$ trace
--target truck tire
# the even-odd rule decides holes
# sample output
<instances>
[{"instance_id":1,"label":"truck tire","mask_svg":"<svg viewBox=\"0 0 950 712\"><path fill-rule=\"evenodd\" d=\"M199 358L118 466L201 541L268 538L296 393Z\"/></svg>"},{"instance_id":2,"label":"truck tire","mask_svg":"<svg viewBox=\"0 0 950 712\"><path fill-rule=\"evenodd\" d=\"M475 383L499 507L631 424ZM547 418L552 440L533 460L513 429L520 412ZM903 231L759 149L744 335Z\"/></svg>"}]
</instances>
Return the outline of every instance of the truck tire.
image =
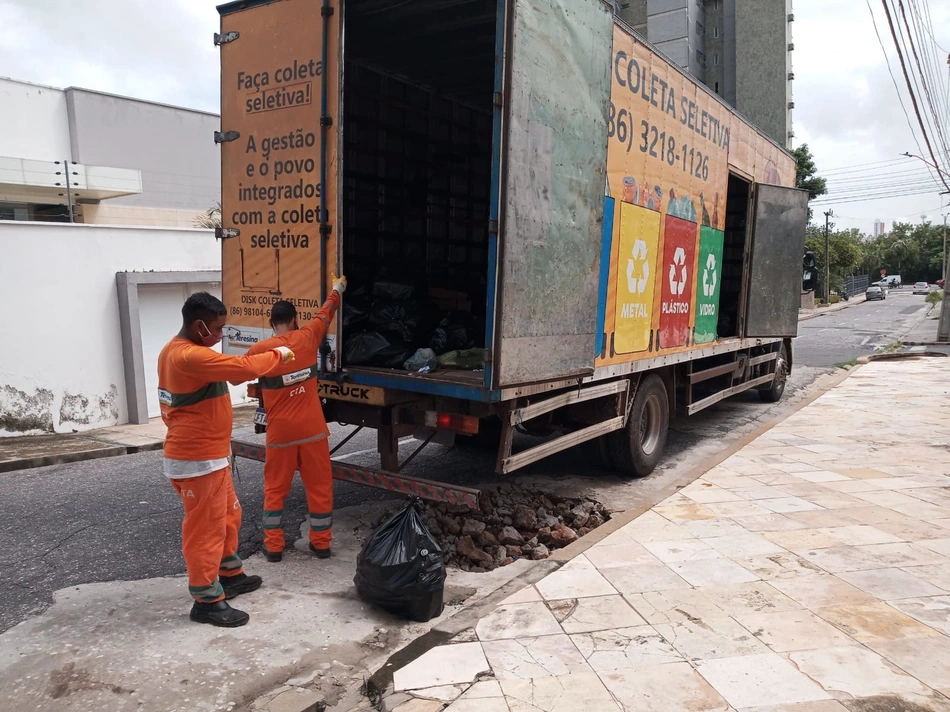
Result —
<instances>
[{"instance_id":1,"label":"truck tire","mask_svg":"<svg viewBox=\"0 0 950 712\"><path fill-rule=\"evenodd\" d=\"M780 400L784 392L787 380L788 372L788 358L785 344L783 343L776 359L775 372L775 377L769 386L758 391L760 399L764 402L769 403L775 403Z\"/></svg>"},{"instance_id":2,"label":"truck tire","mask_svg":"<svg viewBox=\"0 0 950 712\"><path fill-rule=\"evenodd\" d=\"M610 456L614 467L623 475L631 477L643 477L649 475L655 468L662 457L668 432L670 414L667 389L662 379L657 374L651 374L641 381L636 393L625 427L608 435Z\"/></svg>"}]
</instances>

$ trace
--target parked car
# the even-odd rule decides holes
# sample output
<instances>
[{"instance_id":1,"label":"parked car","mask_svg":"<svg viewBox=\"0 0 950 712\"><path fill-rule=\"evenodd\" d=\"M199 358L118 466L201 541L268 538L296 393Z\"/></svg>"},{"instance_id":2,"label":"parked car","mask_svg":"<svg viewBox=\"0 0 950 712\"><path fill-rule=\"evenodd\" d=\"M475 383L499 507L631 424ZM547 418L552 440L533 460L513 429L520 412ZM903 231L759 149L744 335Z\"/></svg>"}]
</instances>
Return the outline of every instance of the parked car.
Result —
<instances>
[{"instance_id":1,"label":"parked car","mask_svg":"<svg viewBox=\"0 0 950 712\"><path fill-rule=\"evenodd\" d=\"M944 279L940 279L936 281L936 285L940 288L943 289L945 285L945 281Z\"/></svg>"},{"instance_id":2,"label":"parked car","mask_svg":"<svg viewBox=\"0 0 950 712\"><path fill-rule=\"evenodd\" d=\"M928 283L924 281L914 283L913 294L916 295L921 294L925 295L929 294L930 289Z\"/></svg>"},{"instance_id":3,"label":"parked car","mask_svg":"<svg viewBox=\"0 0 950 712\"><path fill-rule=\"evenodd\" d=\"M865 295L866 295L866 301L878 300L882 300L886 299L886 294L885 289L877 285L872 285L867 288Z\"/></svg>"}]
</instances>

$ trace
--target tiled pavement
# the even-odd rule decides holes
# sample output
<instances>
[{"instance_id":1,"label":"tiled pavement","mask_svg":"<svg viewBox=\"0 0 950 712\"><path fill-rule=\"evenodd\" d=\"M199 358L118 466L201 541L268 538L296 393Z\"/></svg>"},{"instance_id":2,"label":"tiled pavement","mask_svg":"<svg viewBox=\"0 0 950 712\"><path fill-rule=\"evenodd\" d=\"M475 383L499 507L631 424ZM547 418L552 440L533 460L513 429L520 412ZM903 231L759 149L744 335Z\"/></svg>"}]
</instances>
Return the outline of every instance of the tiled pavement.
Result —
<instances>
[{"instance_id":1,"label":"tiled pavement","mask_svg":"<svg viewBox=\"0 0 950 712\"><path fill-rule=\"evenodd\" d=\"M399 712L586 712L706 710L817 712L950 710L950 365L943 358L869 364L703 476L534 585L513 595L459 639L431 650L394 674L395 691L404 695Z\"/></svg>"}]
</instances>

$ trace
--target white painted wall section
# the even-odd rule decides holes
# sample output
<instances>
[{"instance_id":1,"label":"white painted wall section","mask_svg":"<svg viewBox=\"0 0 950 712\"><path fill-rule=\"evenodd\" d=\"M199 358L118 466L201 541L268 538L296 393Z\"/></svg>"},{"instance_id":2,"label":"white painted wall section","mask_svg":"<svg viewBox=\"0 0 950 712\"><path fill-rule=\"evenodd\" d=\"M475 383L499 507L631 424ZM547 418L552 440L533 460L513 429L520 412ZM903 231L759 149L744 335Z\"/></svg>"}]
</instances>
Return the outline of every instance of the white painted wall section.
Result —
<instances>
[{"instance_id":1,"label":"white painted wall section","mask_svg":"<svg viewBox=\"0 0 950 712\"><path fill-rule=\"evenodd\" d=\"M71 150L66 93L60 89L0 78L0 156L26 158L43 161L71 159Z\"/></svg>"},{"instance_id":2,"label":"white painted wall section","mask_svg":"<svg viewBox=\"0 0 950 712\"><path fill-rule=\"evenodd\" d=\"M0 320L3 347L0 351L0 434L20 434L26 431L69 432L126 423L128 418L116 282L117 271L177 271L220 270L220 245L207 230L0 221L0 299L4 306ZM154 390L158 351L180 328L180 309L186 294L203 289L215 293L218 285L198 284L167 288L147 285L140 287L143 353L148 386ZM245 401L246 388L233 389L232 400ZM155 394L148 393L150 415Z\"/></svg>"}]
</instances>

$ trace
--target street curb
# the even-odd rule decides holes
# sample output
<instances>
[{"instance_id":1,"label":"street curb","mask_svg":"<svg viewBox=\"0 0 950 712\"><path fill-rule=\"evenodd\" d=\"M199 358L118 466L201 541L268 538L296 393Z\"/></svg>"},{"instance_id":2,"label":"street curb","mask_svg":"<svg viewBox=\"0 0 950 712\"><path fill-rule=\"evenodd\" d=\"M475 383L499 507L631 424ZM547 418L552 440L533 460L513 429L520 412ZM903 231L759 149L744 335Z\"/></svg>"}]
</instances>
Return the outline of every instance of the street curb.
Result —
<instances>
[{"instance_id":1,"label":"street curb","mask_svg":"<svg viewBox=\"0 0 950 712\"><path fill-rule=\"evenodd\" d=\"M859 365L831 377L826 385L790 409L741 438L721 452L711 456L653 495L647 502L627 510L613 514L609 520L585 536L551 555L549 559L537 562L531 569L517 576L491 594L471 606L466 607L394 653L364 684L364 692L379 709L388 710L384 698L393 693L393 674L436 646L446 642L468 628L473 628L478 621L493 610L507 597L540 580L634 520L673 494L723 462L750 443L839 385L859 369Z\"/></svg>"},{"instance_id":2,"label":"street curb","mask_svg":"<svg viewBox=\"0 0 950 712\"><path fill-rule=\"evenodd\" d=\"M861 357L857 360L859 364L865 364L870 362L879 361L898 360L911 359L919 357L946 357L949 355L942 352L932 351L925 351L923 352L901 352L882 354L874 354Z\"/></svg>"},{"instance_id":3,"label":"street curb","mask_svg":"<svg viewBox=\"0 0 950 712\"><path fill-rule=\"evenodd\" d=\"M0 473L64 464L69 464L97 459L102 459L163 449L163 442L157 442L152 444L136 446L124 446L116 445L83 451L0 461Z\"/></svg>"},{"instance_id":4,"label":"street curb","mask_svg":"<svg viewBox=\"0 0 950 712\"><path fill-rule=\"evenodd\" d=\"M850 300L819 310L814 313L800 314L798 318L799 322L817 318L821 316L843 310L856 305L866 303L866 299L856 300L851 298Z\"/></svg>"}]
</instances>

